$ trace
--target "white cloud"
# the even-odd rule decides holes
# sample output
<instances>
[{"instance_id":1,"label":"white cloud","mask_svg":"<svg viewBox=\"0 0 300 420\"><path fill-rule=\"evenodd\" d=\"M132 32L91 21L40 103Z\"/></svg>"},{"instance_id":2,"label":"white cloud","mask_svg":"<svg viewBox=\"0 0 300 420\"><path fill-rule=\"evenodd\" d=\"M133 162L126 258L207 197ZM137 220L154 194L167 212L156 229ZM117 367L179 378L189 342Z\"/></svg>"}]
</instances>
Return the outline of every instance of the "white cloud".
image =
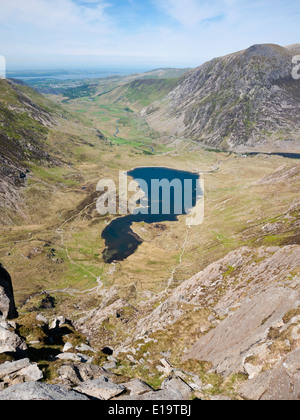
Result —
<instances>
[{"instance_id":1,"label":"white cloud","mask_svg":"<svg viewBox=\"0 0 300 420\"><path fill-rule=\"evenodd\" d=\"M76 3L71 0L8 0L0 0L0 22L6 25L11 26L18 23L25 24L29 24L33 27L40 27L46 29L53 29L60 30L66 27L76 27L73 25L80 25L82 29L87 29L88 25L97 24L105 24L108 20L105 10L109 5L103 1L99 1L91 0L87 2ZM93 3L93 7L89 6Z\"/></svg>"},{"instance_id":2,"label":"white cloud","mask_svg":"<svg viewBox=\"0 0 300 420\"><path fill-rule=\"evenodd\" d=\"M194 26L208 19L212 19L224 14L227 10L228 6L228 1L224 0L217 0L213 1L209 0L153 0L154 4L163 12L183 25L188 26Z\"/></svg>"},{"instance_id":3,"label":"white cloud","mask_svg":"<svg viewBox=\"0 0 300 420\"><path fill-rule=\"evenodd\" d=\"M49 56L61 57L61 61L57 60L58 66L67 60L67 56L77 56L81 64L95 55L95 62L101 61L108 64L119 60L129 63L152 62L154 66L167 65L196 66L211 58L246 48L255 43L273 42L284 45L299 42L299 17L300 5L299 0L289 0L288 6L283 0L203 0L147 0L157 7L156 14L149 5L149 20L145 19L138 13L144 13L146 9L135 7L132 15L132 9L119 7L117 0L0 0L0 54L7 56L25 56L45 57L45 63ZM143 23L135 25L134 18L138 20L140 16ZM134 5L143 0L137 0Z\"/></svg>"},{"instance_id":4,"label":"white cloud","mask_svg":"<svg viewBox=\"0 0 300 420\"><path fill-rule=\"evenodd\" d=\"M96 43L101 50L101 44L106 42L106 38L111 35L113 26L110 17L106 11L109 6L107 2L101 0L76 3L70 0L0 0L0 53L5 55L40 54L66 54L70 49L83 48Z\"/></svg>"}]
</instances>

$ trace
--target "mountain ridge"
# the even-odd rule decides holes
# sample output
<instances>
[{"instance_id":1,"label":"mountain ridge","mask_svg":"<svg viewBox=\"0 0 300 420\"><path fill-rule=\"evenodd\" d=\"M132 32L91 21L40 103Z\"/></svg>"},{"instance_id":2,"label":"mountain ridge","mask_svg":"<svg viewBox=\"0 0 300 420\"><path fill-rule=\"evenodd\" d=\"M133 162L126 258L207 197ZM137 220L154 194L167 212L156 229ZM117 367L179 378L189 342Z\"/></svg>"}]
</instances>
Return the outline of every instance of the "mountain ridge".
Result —
<instances>
[{"instance_id":1,"label":"mountain ridge","mask_svg":"<svg viewBox=\"0 0 300 420\"><path fill-rule=\"evenodd\" d=\"M242 51L212 60L197 68L181 78L181 82L163 99L142 110L142 115L146 117L150 126L162 132L193 139L208 146L229 150L263 150L267 151L284 150L295 148L300 151L300 146L298 134L300 129L298 116L300 108L300 94L299 83L292 78L292 61L293 53L286 48L273 44L259 44Z\"/></svg>"}]
</instances>

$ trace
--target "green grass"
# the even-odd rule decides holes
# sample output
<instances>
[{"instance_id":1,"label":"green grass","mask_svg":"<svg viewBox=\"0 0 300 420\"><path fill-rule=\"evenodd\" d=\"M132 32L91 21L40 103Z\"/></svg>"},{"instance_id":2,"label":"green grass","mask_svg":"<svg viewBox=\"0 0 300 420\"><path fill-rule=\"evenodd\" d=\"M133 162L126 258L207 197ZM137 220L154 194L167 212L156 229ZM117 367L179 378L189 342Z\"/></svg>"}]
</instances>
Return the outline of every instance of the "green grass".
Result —
<instances>
[{"instance_id":1,"label":"green grass","mask_svg":"<svg viewBox=\"0 0 300 420\"><path fill-rule=\"evenodd\" d=\"M63 167L54 167L50 168L39 166L29 165L29 166L31 170L35 175L37 177L50 183L57 184L61 184L67 187L73 187L79 184L78 183L78 182L73 179L71 173Z\"/></svg>"}]
</instances>

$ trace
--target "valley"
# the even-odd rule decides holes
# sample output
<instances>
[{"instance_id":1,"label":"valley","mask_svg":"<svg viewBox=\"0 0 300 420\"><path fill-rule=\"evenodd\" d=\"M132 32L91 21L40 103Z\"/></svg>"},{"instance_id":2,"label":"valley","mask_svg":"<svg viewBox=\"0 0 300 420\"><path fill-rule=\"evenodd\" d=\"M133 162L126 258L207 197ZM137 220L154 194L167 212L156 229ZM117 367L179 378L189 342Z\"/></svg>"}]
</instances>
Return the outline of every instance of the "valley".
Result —
<instances>
[{"instance_id":1,"label":"valley","mask_svg":"<svg viewBox=\"0 0 300 420\"><path fill-rule=\"evenodd\" d=\"M12 81L0 80L0 131L2 160L0 170L0 261L12 277L21 330L28 330L33 319L41 313L51 320L61 315L72 320L76 333L84 335L96 350L99 367L108 361L100 351L106 346L112 347L117 361L113 371L122 377L143 379L157 390L171 373L178 372L189 383L195 384L193 398L210 399L219 394L232 399L256 399L245 385L268 372L273 375L280 363L299 349L299 280L300 276L299 213L300 163L296 158L299 151L299 89L291 92L286 84L280 93L272 83L264 96L249 85L250 106L245 88L236 83L236 54L206 64L198 69L181 71L159 70L145 74L80 82L72 91L66 85L60 90L40 81L32 83L41 93ZM143 167L156 167L201 174L204 178L205 220L200 226L186 226L186 215L179 215L178 220L132 221L130 228L140 243L126 259L103 258L106 247L104 233L112 223L118 224L120 216L99 215L95 206L100 194L95 189L100 179L112 179L118 186L119 172ZM256 51L255 78L261 61L266 54L265 73L269 75L269 59L281 68L288 60L288 52L278 59L278 48L257 47L238 54L241 61L249 59L249 81ZM277 109L273 122L262 119L258 108L272 102L278 105L280 94L290 103L285 109ZM207 96L216 77L226 85L228 68L233 73L229 76L235 96L241 94L241 103L229 98L227 89ZM56 383L62 362L54 362L44 355L37 362L44 367L49 383ZM32 350L41 351L46 345L35 328L26 338ZM41 300L50 295L55 301L55 306L41 310ZM236 122L228 134L228 120ZM253 324L248 309L257 315ZM11 150L7 145L13 141L18 145ZM261 309L270 301L269 310ZM280 72L280 81L288 70ZM195 376L202 383L196 387Z\"/></svg>"}]
</instances>

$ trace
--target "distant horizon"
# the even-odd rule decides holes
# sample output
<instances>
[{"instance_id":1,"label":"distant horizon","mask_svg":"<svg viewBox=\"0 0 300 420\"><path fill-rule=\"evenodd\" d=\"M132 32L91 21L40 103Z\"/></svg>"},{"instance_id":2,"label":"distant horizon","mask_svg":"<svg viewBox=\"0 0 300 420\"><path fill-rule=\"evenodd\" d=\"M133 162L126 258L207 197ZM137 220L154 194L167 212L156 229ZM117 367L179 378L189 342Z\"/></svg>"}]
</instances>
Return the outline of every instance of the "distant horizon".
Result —
<instances>
[{"instance_id":1,"label":"distant horizon","mask_svg":"<svg viewBox=\"0 0 300 420\"><path fill-rule=\"evenodd\" d=\"M50 78L55 76L56 73L63 75L85 72L94 73L109 73L110 76L116 75L128 75L136 73L142 73L149 72L161 69L193 69L199 67L204 64L205 61L201 62L196 65L176 65L150 64L146 65L138 64L126 64L128 63L116 64L116 63L109 65L91 63L84 65L82 63L83 57L77 61L81 64L69 64L57 66L49 64L39 65L29 68L31 67L22 66L18 65L14 67L9 67L9 61L8 63L6 71L8 75L14 73L19 74L44 72L51 74ZM255 44L251 44L241 50L231 51L232 54L249 48ZM287 45L277 44L285 48L290 45L295 45L299 43L295 42ZM212 60L218 56L213 56L206 61ZM271 42L263 44L275 44ZM40 78L46 77L41 75ZM31 76L23 76L28 78ZM32 77L38 77L37 75Z\"/></svg>"},{"instance_id":2,"label":"distant horizon","mask_svg":"<svg viewBox=\"0 0 300 420\"><path fill-rule=\"evenodd\" d=\"M142 74L160 69L169 69L166 67L146 69L139 69L135 68L131 69L118 68L112 69L96 69L98 68L90 69L57 69L17 70L8 70L6 73L6 77L10 79L17 79L28 83L40 80L52 80L57 82L61 82L75 80L87 80L85 79L93 80L102 79L110 77L123 77L136 74Z\"/></svg>"},{"instance_id":3,"label":"distant horizon","mask_svg":"<svg viewBox=\"0 0 300 420\"><path fill-rule=\"evenodd\" d=\"M111 66L107 66L83 67L77 66L79 67L73 66L56 67L26 68L7 68L7 73L28 73L33 72L37 73L39 72L44 73L48 72L51 73L65 74L77 72L108 72L110 73L114 71L128 73L126 72L134 71L138 73L147 72L163 69L183 69L191 67L179 66L154 66L134 67L118 66Z\"/></svg>"},{"instance_id":4,"label":"distant horizon","mask_svg":"<svg viewBox=\"0 0 300 420\"><path fill-rule=\"evenodd\" d=\"M79 68L83 66L87 68L103 67L110 68L142 68L151 69L159 67L170 68L194 68L215 57L223 56L233 52L242 50L254 44L275 43L283 46L295 43L299 37L300 4L298 0L285 1L281 0L196 0L33 0L0 0L0 55L6 57L8 71L30 69Z\"/></svg>"}]
</instances>

